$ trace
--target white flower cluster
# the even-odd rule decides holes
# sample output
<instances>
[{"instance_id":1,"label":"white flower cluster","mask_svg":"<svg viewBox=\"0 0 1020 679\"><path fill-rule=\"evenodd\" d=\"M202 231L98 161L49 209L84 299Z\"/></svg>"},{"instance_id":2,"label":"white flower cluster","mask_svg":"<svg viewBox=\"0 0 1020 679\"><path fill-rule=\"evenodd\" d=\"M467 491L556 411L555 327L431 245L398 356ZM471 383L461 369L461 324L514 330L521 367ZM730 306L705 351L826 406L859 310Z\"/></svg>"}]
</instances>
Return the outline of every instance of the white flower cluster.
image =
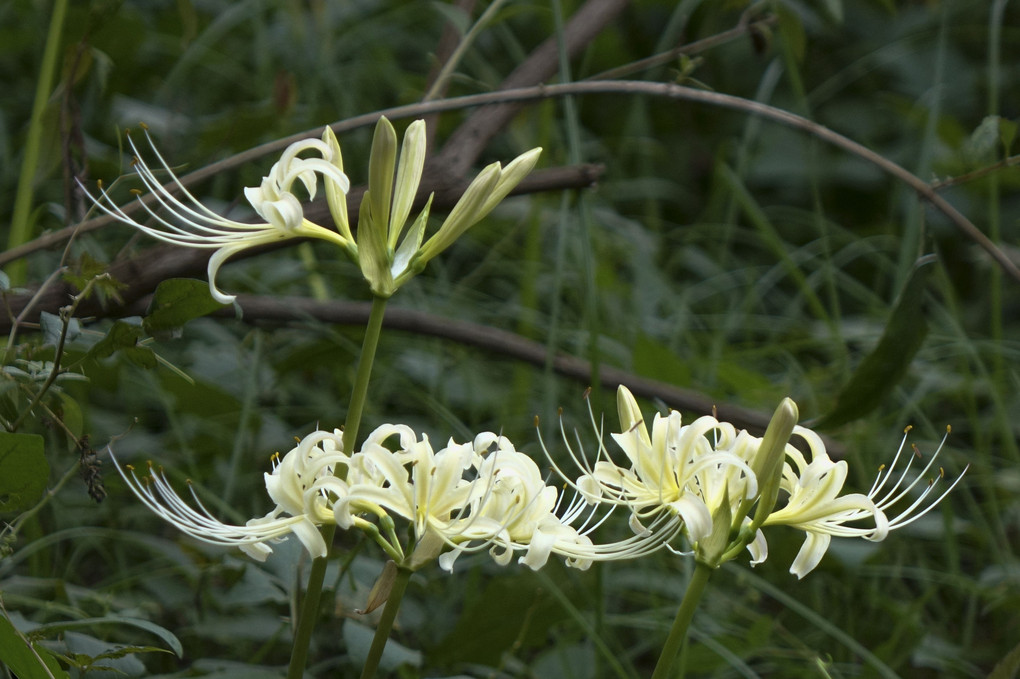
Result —
<instances>
[{"instance_id":1,"label":"white flower cluster","mask_svg":"<svg viewBox=\"0 0 1020 679\"><path fill-rule=\"evenodd\" d=\"M915 460L922 457L915 447L905 454L906 432L892 463L881 468L869 494L841 494L848 470L847 461L832 461L817 433L796 425L797 407L787 398L778 410L771 424L786 430L773 440L758 438L707 415L685 426L679 413L655 414L650 435L633 395L621 385L617 398L623 432L611 435L626 456L629 464L618 466L601 443L594 465L563 438L582 475L574 481L563 470L556 469L589 503L625 506L630 512L632 529L638 534L648 534L647 521L666 515L679 517L684 523L683 532L697 559L715 567L748 548L752 565L765 561L769 552L762 526L786 525L805 531L807 537L789 572L801 578L817 566L834 536L883 540L890 530L910 524L925 515L954 488L962 474L932 502L931 497L945 473L934 465L942 445L919 472L910 473ZM789 440L791 434L804 440L811 454L810 463ZM890 518L889 513L900 506L902 511Z\"/></svg>"},{"instance_id":2,"label":"white flower cluster","mask_svg":"<svg viewBox=\"0 0 1020 679\"><path fill-rule=\"evenodd\" d=\"M501 565L509 563L515 553L524 552L518 561L536 570L544 565L552 553L562 555L570 566L587 569L597 552L588 536L569 524L582 517L584 501L560 508L558 489L546 484L535 461L517 450L507 438L485 431L468 444L451 441L436 452L425 435L420 438L406 425L382 425L370 434L360 450L349 457L342 452L342 432L317 431L307 436L285 455L273 457L273 472L265 474L266 490L276 506L269 514L240 526L223 524L212 516L193 493L197 509L180 499L162 473L150 468L150 473L141 479L129 465L120 471L137 496L163 518L195 538L213 544L237 546L253 557L263 561L272 551L269 543L294 532L314 558L327 555L327 547L317 527L333 522L341 529L358 528L373 536L396 562L416 567L437 557L442 568L450 570L461 553L485 550ZM397 538L393 519L403 519L413 527L414 544L407 550Z\"/></svg>"},{"instance_id":3,"label":"white flower cluster","mask_svg":"<svg viewBox=\"0 0 1020 679\"><path fill-rule=\"evenodd\" d=\"M266 489L276 508L240 527L215 520L192 491L197 509L182 500L155 468L141 479L130 466L118 468L137 496L159 515L196 539L219 545L233 545L262 561L273 551L268 544L294 533L313 557L324 557L329 549L318 528L331 523L342 529L358 528L373 538L395 562L414 569L435 559L449 572L460 554L485 550L503 566L520 552L519 562L538 570L556 553L570 566L586 569L595 561L635 558L667 546L682 535L695 558L714 567L748 549L753 566L768 557L764 526L786 525L805 531L806 539L790 570L801 578L817 566L834 536L883 540L890 530L909 524L927 513L960 481L961 475L933 501L929 501L944 473L932 473L940 448L917 474L909 473L920 452L905 452L906 435L891 465L882 468L869 494L842 494L848 463L830 459L818 434L796 425L796 405L786 399L773 420L782 433L759 438L708 415L684 426L679 413L655 414L650 433L630 392L621 386L618 401L623 431L611 436L627 457L627 465L615 464L602 442L594 463L566 444L581 473L576 479L560 468L546 450L550 463L575 494L565 503L558 487L547 484L534 460L514 447L508 438L486 431L467 444L450 440L440 451L404 424L378 426L354 455L343 454L342 432L314 431L283 456L273 455L273 472L265 474ZM596 545L588 535L617 507L629 514L633 538ZM397 537L395 520L409 523L414 541L405 547ZM788 441L792 435L803 439L811 453L810 461ZM906 505L891 518L891 510Z\"/></svg>"}]
</instances>

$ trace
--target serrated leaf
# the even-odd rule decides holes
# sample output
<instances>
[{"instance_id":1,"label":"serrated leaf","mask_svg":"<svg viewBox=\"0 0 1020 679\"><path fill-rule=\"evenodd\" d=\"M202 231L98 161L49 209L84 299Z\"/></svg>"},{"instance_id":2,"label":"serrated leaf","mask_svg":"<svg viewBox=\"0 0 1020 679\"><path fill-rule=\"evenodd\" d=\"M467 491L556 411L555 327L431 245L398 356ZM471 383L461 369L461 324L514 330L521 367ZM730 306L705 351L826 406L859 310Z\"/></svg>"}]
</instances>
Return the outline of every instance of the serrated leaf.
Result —
<instances>
[{"instance_id":1,"label":"serrated leaf","mask_svg":"<svg viewBox=\"0 0 1020 679\"><path fill-rule=\"evenodd\" d=\"M923 307L923 299L928 278L935 262L934 257L926 257L918 261L891 313L885 329L875 349L865 357L838 396L834 408L811 426L821 428L831 428L859 419L879 406L883 398L905 375L914 356L921 347L928 332L928 326Z\"/></svg>"},{"instance_id":2,"label":"serrated leaf","mask_svg":"<svg viewBox=\"0 0 1020 679\"><path fill-rule=\"evenodd\" d=\"M49 466L44 453L44 441L42 436L34 434L22 434L6 432L0 432L0 512L20 511L33 505L41 496L47 485L49 474Z\"/></svg>"},{"instance_id":3,"label":"serrated leaf","mask_svg":"<svg viewBox=\"0 0 1020 679\"><path fill-rule=\"evenodd\" d=\"M21 679L68 679L68 674L62 670L56 660L48 650L35 644L31 644L13 625L5 615L0 615L0 662L11 670L13 674Z\"/></svg>"},{"instance_id":4,"label":"serrated leaf","mask_svg":"<svg viewBox=\"0 0 1020 679\"><path fill-rule=\"evenodd\" d=\"M40 638L64 631L83 628L91 631L96 625L110 624L131 626L151 633L159 638L180 658L183 654L183 649L181 643L173 633L166 629L147 620L118 616L107 616L101 617L48 623L37 626L31 632L31 637Z\"/></svg>"},{"instance_id":5,"label":"serrated leaf","mask_svg":"<svg viewBox=\"0 0 1020 679\"><path fill-rule=\"evenodd\" d=\"M147 313L143 321L143 327L148 333L153 334L170 331L179 328L191 320L208 314L224 306L212 298L207 283L192 279L170 279L160 283L155 292Z\"/></svg>"}]
</instances>

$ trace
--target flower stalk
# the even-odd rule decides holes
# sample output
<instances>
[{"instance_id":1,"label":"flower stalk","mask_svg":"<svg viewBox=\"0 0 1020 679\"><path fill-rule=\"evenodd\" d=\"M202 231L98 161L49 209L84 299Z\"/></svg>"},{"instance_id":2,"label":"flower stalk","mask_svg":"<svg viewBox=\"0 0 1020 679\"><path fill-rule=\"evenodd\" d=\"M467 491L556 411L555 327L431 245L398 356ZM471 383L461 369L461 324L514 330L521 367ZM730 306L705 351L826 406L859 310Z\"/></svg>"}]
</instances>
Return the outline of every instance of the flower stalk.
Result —
<instances>
[{"instance_id":1,"label":"flower stalk","mask_svg":"<svg viewBox=\"0 0 1020 679\"><path fill-rule=\"evenodd\" d=\"M666 642L663 647L652 675L652 679L667 679L671 676L671 669L685 641L689 627L712 573L715 569L711 566L700 561L695 564L695 569L689 582Z\"/></svg>"},{"instance_id":2,"label":"flower stalk","mask_svg":"<svg viewBox=\"0 0 1020 679\"><path fill-rule=\"evenodd\" d=\"M396 575L387 599L361 674L361 679L370 679L374 677L394 623L403 597L413 571L409 568L398 565Z\"/></svg>"},{"instance_id":3,"label":"flower stalk","mask_svg":"<svg viewBox=\"0 0 1020 679\"><path fill-rule=\"evenodd\" d=\"M367 395L369 382L381 332L387 299L375 296L366 328L362 349L343 433L343 452L349 457L353 452ZM317 620L322 588L328 563L328 555L313 560L295 631L291 658L288 670L288 679L299 679L303 676L310 640ZM332 543L336 530L336 524L328 523L322 529L322 536L328 548Z\"/></svg>"}]
</instances>

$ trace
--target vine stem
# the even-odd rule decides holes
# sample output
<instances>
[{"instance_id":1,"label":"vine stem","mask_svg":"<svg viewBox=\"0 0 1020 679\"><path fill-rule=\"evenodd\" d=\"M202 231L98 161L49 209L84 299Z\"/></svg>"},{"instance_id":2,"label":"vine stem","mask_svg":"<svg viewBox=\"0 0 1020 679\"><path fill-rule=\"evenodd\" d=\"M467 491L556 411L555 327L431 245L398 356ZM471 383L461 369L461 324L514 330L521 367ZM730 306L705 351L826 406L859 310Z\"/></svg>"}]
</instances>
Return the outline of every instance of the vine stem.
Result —
<instances>
[{"instance_id":1,"label":"vine stem","mask_svg":"<svg viewBox=\"0 0 1020 679\"><path fill-rule=\"evenodd\" d=\"M353 454L367 394L371 373L382 327L387 298L374 297L366 329L354 385L343 432L343 450L349 456ZM301 679L306 665L309 645L318 616L322 587L328 562L328 556L313 559L303 601L298 616L287 679ZM321 532L327 546L331 546L336 530L335 524L327 524Z\"/></svg>"},{"instance_id":2,"label":"vine stem","mask_svg":"<svg viewBox=\"0 0 1020 679\"><path fill-rule=\"evenodd\" d=\"M377 669L394 623L396 615L413 571L407 567L397 566L397 573L385 605L363 668L361 679L373 679Z\"/></svg>"},{"instance_id":3,"label":"vine stem","mask_svg":"<svg viewBox=\"0 0 1020 679\"><path fill-rule=\"evenodd\" d=\"M670 675L673 664L686 638L690 623L697 608L714 568L698 561L694 572L689 583L666 642L661 652L651 679L667 679Z\"/></svg>"}]
</instances>

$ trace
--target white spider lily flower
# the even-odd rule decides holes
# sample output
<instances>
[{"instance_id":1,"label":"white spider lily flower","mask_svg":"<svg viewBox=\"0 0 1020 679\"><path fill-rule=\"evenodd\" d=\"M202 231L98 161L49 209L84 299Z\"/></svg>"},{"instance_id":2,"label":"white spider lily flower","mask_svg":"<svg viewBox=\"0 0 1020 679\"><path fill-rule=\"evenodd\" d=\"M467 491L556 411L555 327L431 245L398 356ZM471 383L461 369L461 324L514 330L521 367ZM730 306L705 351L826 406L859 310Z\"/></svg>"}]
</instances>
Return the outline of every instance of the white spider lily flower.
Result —
<instances>
[{"instance_id":1,"label":"white spider lily flower","mask_svg":"<svg viewBox=\"0 0 1020 679\"><path fill-rule=\"evenodd\" d=\"M170 484L161 468L157 469L149 462L148 474L140 478L132 465L121 466L109 448L115 466L131 490L149 509L181 531L198 540L213 545L239 548L253 558L263 562L273 550L266 543L279 541L294 533L313 557L326 556L327 547L312 519L304 514L282 516L284 511L280 506L264 517L250 520L243 526L223 523L208 511L189 484L189 490L196 508L180 497Z\"/></svg>"},{"instance_id":2,"label":"white spider lily flower","mask_svg":"<svg viewBox=\"0 0 1020 679\"><path fill-rule=\"evenodd\" d=\"M343 171L338 147L329 142L332 133L328 128L323 140L311 139L300 140L290 145L257 188L245 188L245 194L257 214L265 219L266 223L247 223L230 220L207 208L185 188L155 146L146 129L146 138L161 170L170 179L166 186L146 161L129 132L128 141L135 156L132 166L156 204L152 205L142 199L144 191L132 190L155 225L144 224L123 211L100 184L100 200L88 194L98 208L112 217L164 242L185 247L215 250L208 263L208 275L211 295L220 303L230 304L235 298L220 291L215 282L216 275L225 261L242 250L293 238L306 237L330 241L344 248L352 258L357 258L357 248L348 226L336 219L339 232L318 225L304 218L301 203L291 190L295 181L301 181L310 199L316 196L317 175L321 175L329 195L345 194L350 189L350 181ZM307 151L319 154L319 158L302 158L297 155Z\"/></svg>"},{"instance_id":3,"label":"white spider lily flower","mask_svg":"<svg viewBox=\"0 0 1020 679\"><path fill-rule=\"evenodd\" d=\"M599 456L594 465L574 454L567 441L568 449L577 464L585 473L572 484L588 502L624 506L631 511L631 529L640 534L648 530L643 523L666 511L681 518L689 540L694 544L712 533L712 513L719 505L725 488L731 501L738 503L757 494L757 482L748 462L756 451L756 439L708 416L700 418L690 425L683 425L681 415L675 411L666 416L655 414L650 436L635 400L629 389L621 385L618 391L618 407L624 432L611 435L629 460L629 467L618 466L601 443L601 431L592 418L600 443Z\"/></svg>"},{"instance_id":4,"label":"white spider lily flower","mask_svg":"<svg viewBox=\"0 0 1020 679\"><path fill-rule=\"evenodd\" d=\"M785 506L771 513L762 525L787 525L806 531L806 539L789 571L801 579L817 566L826 552L832 537L860 537L875 542L884 540L890 531L908 525L927 514L959 483L969 466L935 499L930 500L945 472L940 466L936 475L933 470L936 460L946 441L945 437L925 466L911 477L911 466L921 455L915 446L906 455L906 464L898 471L905 453L908 427L891 465L880 467L878 476L867 494L855 493L839 496L848 472L846 461L833 462L828 456L821 438L811 430L797 426L793 433L804 439L811 451L811 461L807 462L802 454L791 446L787 447L788 462L784 466L781 489L789 495ZM901 502L909 502L907 507L890 518L890 514ZM911 500L911 496L919 486L923 489ZM869 525L848 525L862 521Z\"/></svg>"},{"instance_id":5,"label":"white spider lily flower","mask_svg":"<svg viewBox=\"0 0 1020 679\"><path fill-rule=\"evenodd\" d=\"M564 554L572 567L585 568L591 563L592 541L556 517L558 490L544 482L532 458L517 451L507 438L490 432L479 434L472 442L460 444L451 439L445 447L435 452L426 435L420 438L405 425L383 425L370 434L358 453L351 457L348 474L348 493L333 504L336 523L342 527L354 525L359 513L387 514L403 518L412 524L415 544L406 561L413 569L437 557L442 568L449 571L460 554L488 549L495 562L506 566L516 552L525 552L519 561L535 570L544 565L552 553ZM400 442L394 451L387 444L396 436Z\"/></svg>"}]
</instances>

